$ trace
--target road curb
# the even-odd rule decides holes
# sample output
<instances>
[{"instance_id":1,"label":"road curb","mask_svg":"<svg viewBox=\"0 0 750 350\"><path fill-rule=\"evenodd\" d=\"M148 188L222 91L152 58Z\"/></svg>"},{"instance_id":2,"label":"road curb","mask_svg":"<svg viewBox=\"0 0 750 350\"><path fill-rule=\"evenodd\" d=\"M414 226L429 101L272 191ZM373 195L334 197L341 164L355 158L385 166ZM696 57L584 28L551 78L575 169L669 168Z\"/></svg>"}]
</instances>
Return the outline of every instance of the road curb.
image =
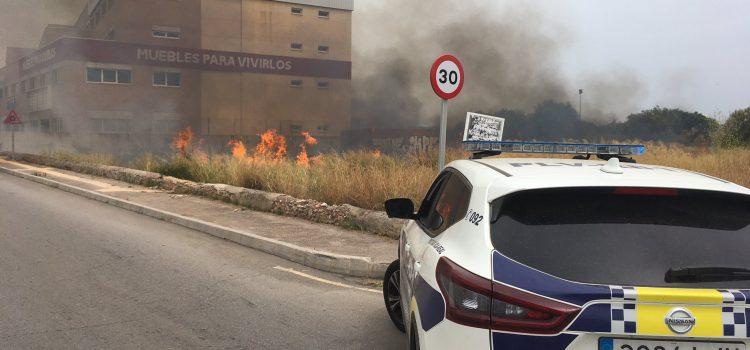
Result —
<instances>
[{"instance_id":1,"label":"road curb","mask_svg":"<svg viewBox=\"0 0 750 350\"><path fill-rule=\"evenodd\" d=\"M389 263L378 263L367 257L341 255L307 248L243 231L236 230L211 223L138 204L133 202L109 196L75 186L66 184L56 181L0 166L0 172L15 176L87 198L178 225L230 241L254 249L258 250L319 270L356 277L375 278L379 279L383 277Z\"/></svg>"}]
</instances>

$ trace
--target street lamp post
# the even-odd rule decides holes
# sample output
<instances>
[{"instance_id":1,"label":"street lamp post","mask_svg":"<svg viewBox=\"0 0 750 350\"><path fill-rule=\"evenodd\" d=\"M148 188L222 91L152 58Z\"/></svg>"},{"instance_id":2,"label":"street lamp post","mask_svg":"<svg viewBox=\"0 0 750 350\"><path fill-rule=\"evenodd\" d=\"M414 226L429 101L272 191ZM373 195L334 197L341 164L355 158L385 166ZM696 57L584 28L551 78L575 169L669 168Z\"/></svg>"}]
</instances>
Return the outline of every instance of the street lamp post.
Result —
<instances>
[{"instance_id":1,"label":"street lamp post","mask_svg":"<svg viewBox=\"0 0 750 350\"><path fill-rule=\"evenodd\" d=\"M579 89L579 120L582 120L582 101L583 89Z\"/></svg>"}]
</instances>

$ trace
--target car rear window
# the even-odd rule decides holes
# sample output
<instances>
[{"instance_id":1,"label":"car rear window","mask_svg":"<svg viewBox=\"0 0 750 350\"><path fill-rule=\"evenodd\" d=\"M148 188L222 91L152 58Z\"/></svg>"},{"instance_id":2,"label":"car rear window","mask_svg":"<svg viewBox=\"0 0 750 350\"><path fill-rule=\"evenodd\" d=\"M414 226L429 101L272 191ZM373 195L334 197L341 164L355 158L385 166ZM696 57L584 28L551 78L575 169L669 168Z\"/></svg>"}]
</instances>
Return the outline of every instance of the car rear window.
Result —
<instances>
[{"instance_id":1,"label":"car rear window","mask_svg":"<svg viewBox=\"0 0 750 350\"><path fill-rule=\"evenodd\" d=\"M750 268L750 197L737 194L703 191L663 189L598 187L594 188L569 188L532 190L517 192L495 200L492 205L491 238L496 250L521 263L561 278L586 283L643 286L714 288L750 288L750 281L682 283L665 283L665 274L670 268L715 267Z\"/></svg>"}]
</instances>

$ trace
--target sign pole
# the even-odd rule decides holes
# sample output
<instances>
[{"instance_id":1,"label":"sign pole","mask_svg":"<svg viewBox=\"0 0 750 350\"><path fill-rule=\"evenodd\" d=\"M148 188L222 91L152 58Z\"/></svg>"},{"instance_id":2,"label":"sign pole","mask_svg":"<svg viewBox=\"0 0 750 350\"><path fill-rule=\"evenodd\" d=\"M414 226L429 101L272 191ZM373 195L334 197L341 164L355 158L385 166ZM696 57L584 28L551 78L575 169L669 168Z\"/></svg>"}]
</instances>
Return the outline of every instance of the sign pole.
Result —
<instances>
[{"instance_id":1,"label":"sign pole","mask_svg":"<svg viewBox=\"0 0 750 350\"><path fill-rule=\"evenodd\" d=\"M3 124L8 126L11 130L11 160L15 160L15 136L16 126L22 123L15 110L11 110L10 112L3 122Z\"/></svg>"},{"instance_id":2,"label":"sign pole","mask_svg":"<svg viewBox=\"0 0 750 350\"><path fill-rule=\"evenodd\" d=\"M11 160L15 161L15 131L16 125L11 125Z\"/></svg>"},{"instance_id":3,"label":"sign pole","mask_svg":"<svg viewBox=\"0 0 750 350\"><path fill-rule=\"evenodd\" d=\"M442 101L442 109L440 129L439 144L439 163L438 165L441 172L443 168L444 170L446 160L447 126L448 100L444 99Z\"/></svg>"}]
</instances>

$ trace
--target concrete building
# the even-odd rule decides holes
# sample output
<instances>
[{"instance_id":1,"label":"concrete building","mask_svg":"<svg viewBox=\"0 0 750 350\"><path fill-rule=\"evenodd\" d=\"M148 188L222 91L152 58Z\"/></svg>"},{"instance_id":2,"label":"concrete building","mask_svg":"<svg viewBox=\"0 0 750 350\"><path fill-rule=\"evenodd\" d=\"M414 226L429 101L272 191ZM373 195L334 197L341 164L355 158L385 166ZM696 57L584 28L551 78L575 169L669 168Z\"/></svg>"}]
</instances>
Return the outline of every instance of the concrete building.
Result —
<instances>
[{"instance_id":1,"label":"concrete building","mask_svg":"<svg viewBox=\"0 0 750 350\"><path fill-rule=\"evenodd\" d=\"M264 130L275 129L291 139L308 130L325 144L337 145L342 131L349 129L351 109L351 35L353 0L90 0L75 23L70 25L48 25L36 49L9 48L6 55L6 66L0 69L0 112L4 115L14 108L25 122L16 140L41 148L63 145L82 150L125 153L147 149L164 150L176 131L189 126L207 143L218 147L232 138L242 137L251 141ZM0 138L7 145L8 129L3 127Z\"/></svg>"}]
</instances>

